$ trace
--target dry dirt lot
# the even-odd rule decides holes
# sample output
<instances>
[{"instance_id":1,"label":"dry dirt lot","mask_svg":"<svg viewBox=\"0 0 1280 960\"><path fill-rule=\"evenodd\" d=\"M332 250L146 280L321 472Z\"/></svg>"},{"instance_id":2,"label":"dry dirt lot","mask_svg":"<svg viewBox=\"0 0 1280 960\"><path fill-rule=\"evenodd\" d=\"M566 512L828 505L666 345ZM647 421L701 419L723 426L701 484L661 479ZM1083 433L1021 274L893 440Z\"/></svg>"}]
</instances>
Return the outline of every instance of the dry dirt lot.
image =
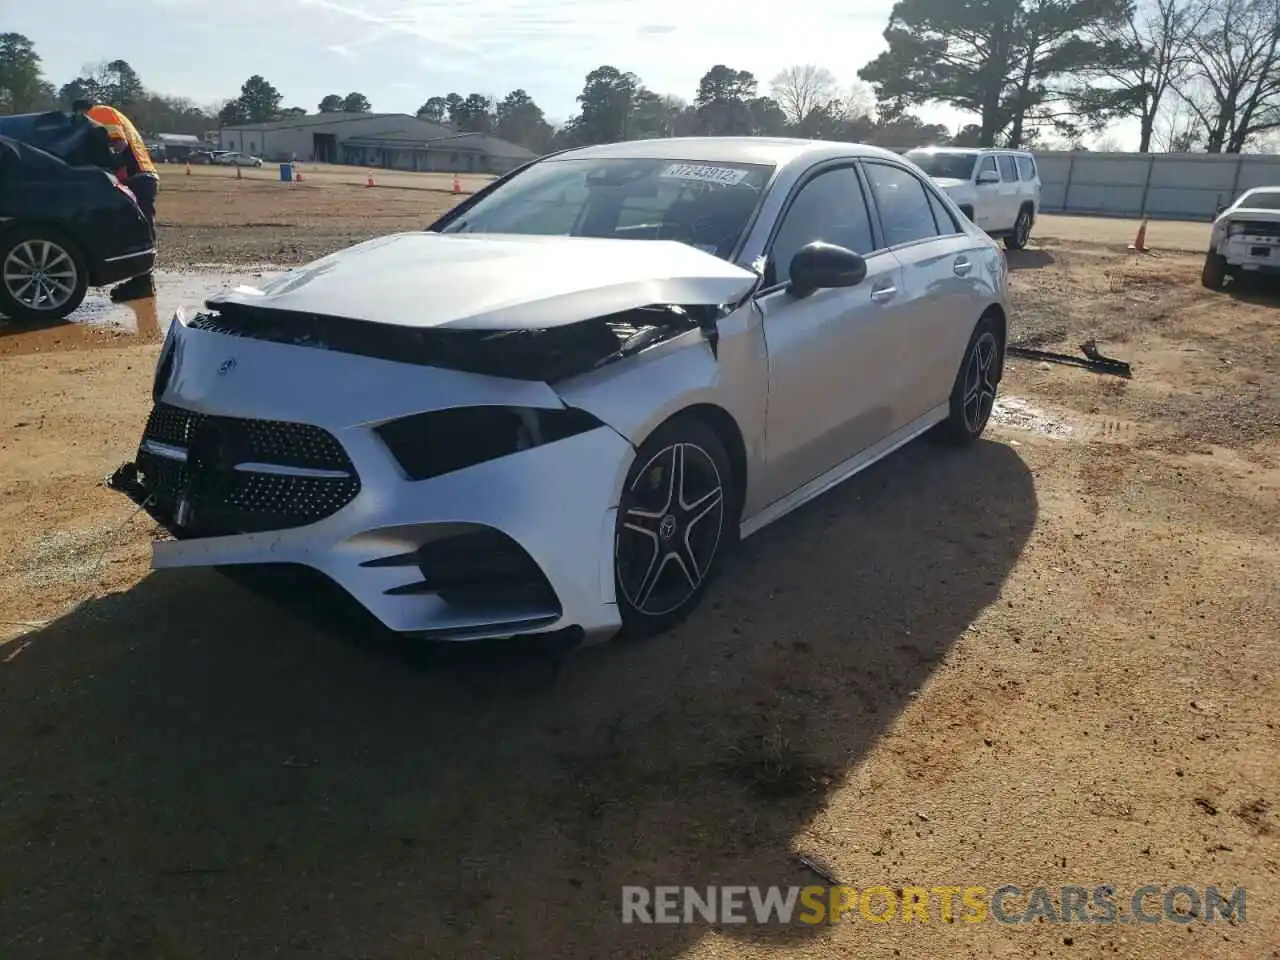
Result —
<instances>
[{"instance_id":1,"label":"dry dirt lot","mask_svg":"<svg viewBox=\"0 0 1280 960\"><path fill-rule=\"evenodd\" d=\"M1003 391L1011 400L987 440L962 453L916 444L746 543L700 613L670 636L588 650L561 663L478 648L449 652L399 646L317 604L306 618L279 610L207 572L147 573L149 526L98 481L133 450L147 410L159 323L153 311L139 337L109 328L0 329L0 958L832 957L887 958L1255 958L1278 957L1280 577L1280 301L1257 289L1211 294L1197 285L1203 225L1152 224L1148 258L1125 253L1133 224L1045 218L1032 249L1013 256L1016 339L1070 352L1087 335L1135 367L1132 381L1012 360ZM818 883L799 855L854 886L1117 885L1123 914L1140 884L1247 887L1246 923L1017 925L920 922L782 928L620 925L621 885ZM293 263L365 236L423 224L450 201L446 194L317 183L298 187L192 176L167 178L159 207L166 265Z\"/></svg>"}]
</instances>

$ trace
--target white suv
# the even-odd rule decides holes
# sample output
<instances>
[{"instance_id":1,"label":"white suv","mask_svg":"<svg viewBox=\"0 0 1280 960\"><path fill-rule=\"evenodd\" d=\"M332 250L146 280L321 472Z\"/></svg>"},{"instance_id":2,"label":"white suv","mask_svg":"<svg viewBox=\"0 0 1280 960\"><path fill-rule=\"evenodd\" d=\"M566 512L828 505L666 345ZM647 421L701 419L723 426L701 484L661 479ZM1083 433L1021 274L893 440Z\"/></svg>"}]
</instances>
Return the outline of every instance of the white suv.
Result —
<instances>
[{"instance_id":1,"label":"white suv","mask_svg":"<svg viewBox=\"0 0 1280 960\"><path fill-rule=\"evenodd\" d=\"M993 149L928 147L908 151L904 156L920 167L976 224L990 235L1003 238L1007 248L1015 250L1025 247L1040 207L1041 183L1034 156L1029 151Z\"/></svg>"}]
</instances>

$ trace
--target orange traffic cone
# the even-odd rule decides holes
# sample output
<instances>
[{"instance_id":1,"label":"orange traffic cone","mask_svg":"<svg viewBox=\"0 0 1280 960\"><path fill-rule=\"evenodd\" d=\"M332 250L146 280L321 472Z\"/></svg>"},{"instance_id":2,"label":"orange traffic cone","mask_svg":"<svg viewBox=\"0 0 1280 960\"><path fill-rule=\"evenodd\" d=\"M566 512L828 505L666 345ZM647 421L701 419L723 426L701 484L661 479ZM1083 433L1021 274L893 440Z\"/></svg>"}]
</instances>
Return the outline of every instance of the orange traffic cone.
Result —
<instances>
[{"instance_id":1,"label":"orange traffic cone","mask_svg":"<svg viewBox=\"0 0 1280 960\"><path fill-rule=\"evenodd\" d=\"M303 182L303 172L301 168L295 166L295 171L294 178L295 182L299 183Z\"/></svg>"},{"instance_id":2,"label":"orange traffic cone","mask_svg":"<svg viewBox=\"0 0 1280 960\"><path fill-rule=\"evenodd\" d=\"M1147 219L1143 219L1140 224L1133 243L1129 247L1130 250L1143 253L1148 252L1145 241L1148 223Z\"/></svg>"},{"instance_id":3,"label":"orange traffic cone","mask_svg":"<svg viewBox=\"0 0 1280 960\"><path fill-rule=\"evenodd\" d=\"M461 186L459 177L455 174L452 184L452 193L456 195L461 193Z\"/></svg>"},{"instance_id":4,"label":"orange traffic cone","mask_svg":"<svg viewBox=\"0 0 1280 960\"><path fill-rule=\"evenodd\" d=\"M371 169L368 173L366 186L371 188L376 186L373 172Z\"/></svg>"}]
</instances>

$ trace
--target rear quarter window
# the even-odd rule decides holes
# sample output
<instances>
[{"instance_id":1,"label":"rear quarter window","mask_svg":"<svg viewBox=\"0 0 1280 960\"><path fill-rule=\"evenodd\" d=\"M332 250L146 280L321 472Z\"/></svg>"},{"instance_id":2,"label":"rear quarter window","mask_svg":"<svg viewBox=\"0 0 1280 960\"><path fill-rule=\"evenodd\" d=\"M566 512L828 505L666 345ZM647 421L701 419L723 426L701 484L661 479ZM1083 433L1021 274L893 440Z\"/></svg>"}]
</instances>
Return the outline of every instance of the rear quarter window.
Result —
<instances>
[{"instance_id":1,"label":"rear quarter window","mask_svg":"<svg viewBox=\"0 0 1280 960\"><path fill-rule=\"evenodd\" d=\"M1016 158L1020 179L1024 181L1029 181L1034 179L1036 175L1036 168L1034 159L1028 156L1020 156Z\"/></svg>"}]
</instances>

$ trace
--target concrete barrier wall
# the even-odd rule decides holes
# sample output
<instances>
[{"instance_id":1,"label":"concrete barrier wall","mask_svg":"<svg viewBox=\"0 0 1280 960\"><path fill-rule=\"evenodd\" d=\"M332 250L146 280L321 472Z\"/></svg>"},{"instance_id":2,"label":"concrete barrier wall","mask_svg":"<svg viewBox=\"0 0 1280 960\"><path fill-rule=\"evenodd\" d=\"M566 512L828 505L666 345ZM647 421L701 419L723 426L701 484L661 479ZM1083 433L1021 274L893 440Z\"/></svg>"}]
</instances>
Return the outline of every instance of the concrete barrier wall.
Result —
<instances>
[{"instance_id":1,"label":"concrete barrier wall","mask_svg":"<svg viewBox=\"0 0 1280 960\"><path fill-rule=\"evenodd\" d=\"M1183 154L1134 154L1075 152L1036 152L1042 183L1042 210L1049 212L1164 219L1212 220L1218 207L1230 204L1242 191L1258 186L1280 186L1280 156L1247 154L1235 155Z\"/></svg>"}]
</instances>

